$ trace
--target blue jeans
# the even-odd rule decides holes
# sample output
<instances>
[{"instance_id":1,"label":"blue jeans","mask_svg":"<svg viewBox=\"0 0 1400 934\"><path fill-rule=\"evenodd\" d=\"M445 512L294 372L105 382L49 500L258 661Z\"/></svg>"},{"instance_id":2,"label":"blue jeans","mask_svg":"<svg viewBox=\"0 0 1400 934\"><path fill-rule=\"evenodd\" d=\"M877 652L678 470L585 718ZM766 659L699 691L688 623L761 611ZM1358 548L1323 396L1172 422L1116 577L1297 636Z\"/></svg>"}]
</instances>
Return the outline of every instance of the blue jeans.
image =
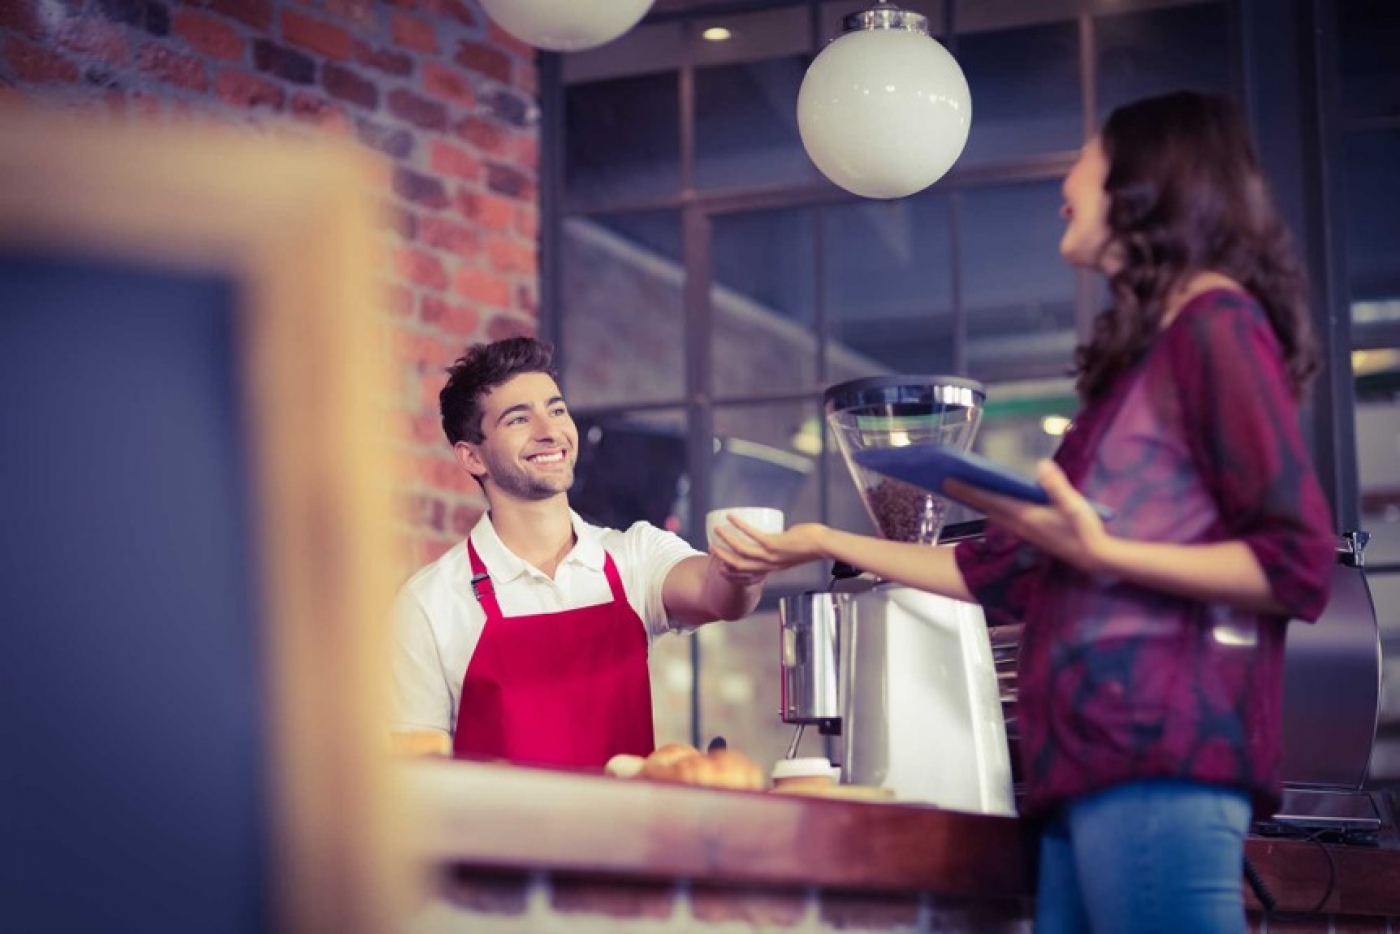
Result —
<instances>
[{"instance_id":1,"label":"blue jeans","mask_svg":"<svg viewBox=\"0 0 1400 934\"><path fill-rule=\"evenodd\" d=\"M1243 934L1246 930L1242 888L1243 847L1251 815L1250 799L1245 791L1171 779L1128 783L1069 802L1047 826L1041 838L1035 934L1177 934Z\"/></svg>"}]
</instances>

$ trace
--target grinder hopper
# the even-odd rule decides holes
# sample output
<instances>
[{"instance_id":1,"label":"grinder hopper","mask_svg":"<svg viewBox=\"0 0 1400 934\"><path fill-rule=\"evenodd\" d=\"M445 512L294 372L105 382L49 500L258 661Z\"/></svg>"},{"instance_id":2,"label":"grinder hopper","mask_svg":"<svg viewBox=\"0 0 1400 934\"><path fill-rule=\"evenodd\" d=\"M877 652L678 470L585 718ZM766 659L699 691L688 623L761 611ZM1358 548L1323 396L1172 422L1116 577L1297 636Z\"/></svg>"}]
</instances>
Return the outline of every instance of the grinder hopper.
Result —
<instances>
[{"instance_id":1,"label":"grinder hopper","mask_svg":"<svg viewBox=\"0 0 1400 934\"><path fill-rule=\"evenodd\" d=\"M873 472L857 463L854 454L866 450L933 442L968 451L981 420L986 390L976 381L946 376L894 376L859 379L828 388L823 399L828 424L870 515L883 538L935 545L948 512L947 499L902 481Z\"/></svg>"}]
</instances>

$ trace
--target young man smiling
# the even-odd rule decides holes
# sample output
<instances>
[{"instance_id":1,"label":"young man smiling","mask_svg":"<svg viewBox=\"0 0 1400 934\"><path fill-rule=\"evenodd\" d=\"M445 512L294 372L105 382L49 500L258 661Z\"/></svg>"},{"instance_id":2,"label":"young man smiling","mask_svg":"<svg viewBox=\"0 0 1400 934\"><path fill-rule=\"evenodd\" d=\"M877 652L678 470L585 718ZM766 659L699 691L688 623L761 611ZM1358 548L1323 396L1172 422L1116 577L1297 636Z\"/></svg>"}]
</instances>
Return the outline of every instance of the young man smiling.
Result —
<instances>
[{"instance_id":1,"label":"young man smiling","mask_svg":"<svg viewBox=\"0 0 1400 934\"><path fill-rule=\"evenodd\" d=\"M481 484L489 508L466 540L414 575L403 587L395 604L395 730L399 747L527 764L595 769L620 752L646 756L654 746L647 655L651 640L667 631L747 615L759 601L763 577L738 573L673 534L641 521L624 532L588 525L567 502L577 459L578 433L557 384L550 345L531 338L512 338L471 347L451 368L440 398L443 427L459 464Z\"/></svg>"}]
</instances>

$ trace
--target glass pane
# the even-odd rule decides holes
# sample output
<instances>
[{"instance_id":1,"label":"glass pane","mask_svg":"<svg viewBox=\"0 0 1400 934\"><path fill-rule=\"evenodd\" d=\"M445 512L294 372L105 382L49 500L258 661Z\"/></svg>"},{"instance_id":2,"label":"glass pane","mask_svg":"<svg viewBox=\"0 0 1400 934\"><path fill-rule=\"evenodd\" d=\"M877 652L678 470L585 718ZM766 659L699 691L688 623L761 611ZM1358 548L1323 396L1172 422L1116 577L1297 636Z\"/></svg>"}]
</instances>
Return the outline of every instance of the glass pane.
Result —
<instances>
[{"instance_id":1,"label":"glass pane","mask_svg":"<svg viewBox=\"0 0 1400 934\"><path fill-rule=\"evenodd\" d=\"M1400 127L1354 134L1347 140L1345 152L1348 222L1348 256L1355 341L1364 343L1365 331L1400 325L1400 215L1394 209L1395 172L1400 163Z\"/></svg>"},{"instance_id":2,"label":"glass pane","mask_svg":"<svg viewBox=\"0 0 1400 934\"><path fill-rule=\"evenodd\" d=\"M1393 0L1336 0L1340 53L1337 57L1341 76L1343 111L1348 118L1360 119L1400 115L1400 58L1396 51L1400 46L1400 5Z\"/></svg>"},{"instance_id":3,"label":"glass pane","mask_svg":"<svg viewBox=\"0 0 1400 934\"><path fill-rule=\"evenodd\" d=\"M814 211L804 209L720 216L713 223L711 264L714 283L711 294L714 339L713 358L715 391L721 396L809 387L816 379L816 343L813 333L814 311Z\"/></svg>"},{"instance_id":4,"label":"glass pane","mask_svg":"<svg viewBox=\"0 0 1400 934\"><path fill-rule=\"evenodd\" d=\"M563 224L561 241L560 348L564 359L563 386L573 408L680 399L684 396L683 299L684 270L679 261L681 236L679 217L669 211L620 217L576 217Z\"/></svg>"},{"instance_id":5,"label":"glass pane","mask_svg":"<svg viewBox=\"0 0 1400 934\"><path fill-rule=\"evenodd\" d=\"M1075 303L1076 283L1074 271L1059 257L1058 246L1065 225L1059 214L1061 199L1059 182L1038 182L970 190L961 194L959 224L962 240L962 296L968 324L967 365L969 375L983 382L1063 374L1072 363L1076 337Z\"/></svg>"},{"instance_id":6,"label":"glass pane","mask_svg":"<svg viewBox=\"0 0 1400 934\"><path fill-rule=\"evenodd\" d=\"M959 36L957 47L959 59L973 93L973 118L966 148L961 158L962 163L996 162L1047 152L1074 150L1082 143L1082 109L1079 89L1078 26L1073 20L1052 25Z\"/></svg>"},{"instance_id":7,"label":"glass pane","mask_svg":"<svg viewBox=\"0 0 1400 934\"><path fill-rule=\"evenodd\" d=\"M796 110L797 97L809 59L795 56L756 62L701 68L696 70L696 148L695 179L698 188L708 189L803 183L817 179L820 175L803 148L798 130Z\"/></svg>"},{"instance_id":8,"label":"glass pane","mask_svg":"<svg viewBox=\"0 0 1400 934\"><path fill-rule=\"evenodd\" d=\"M914 197L887 202L865 201L824 209L824 262L831 343L828 348L827 383L886 373L935 374L949 372L953 364L952 303L952 246L947 195L928 191Z\"/></svg>"},{"instance_id":9,"label":"glass pane","mask_svg":"<svg viewBox=\"0 0 1400 934\"><path fill-rule=\"evenodd\" d=\"M622 415L597 416L574 409L579 435L579 456L574 486L570 492L570 504L581 516L592 523L624 530L639 520L682 533L688 450L684 413L681 409Z\"/></svg>"},{"instance_id":10,"label":"glass pane","mask_svg":"<svg viewBox=\"0 0 1400 934\"><path fill-rule=\"evenodd\" d=\"M1117 16L1106 16L1095 19L1097 54L1097 117L1100 124L1113 108L1139 98L1184 89L1231 93L1230 64L1235 56L1227 41L1231 32L1223 3L1211 3Z\"/></svg>"},{"instance_id":11,"label":"glass pane","mask_svg":"<svg viewBox=\"0 0 1400 934\"><path fill-rule=\"evenodd\" d=\"M710 509L732 506L766 506L782 510L787 524L820 520L820 482L817 457L805 447L804 427L819 414L817 402L721 407L715 413L716 446L712 478ZM825 570L816 563L787 570L769 579L768 590L805 590L823 585Z\"/></svg>"},{"instance_id":12,"label":"glass pane","mask_svg":"<svg viewBox=\"0 0 1400 934\"><path fill-rule=\"evenodd\" d=\"M679 148L678 75L673 72L566 86L565 92L565 184L569 202L593 205L670 193L679 189Z\"/></svg>"}]
</instances>

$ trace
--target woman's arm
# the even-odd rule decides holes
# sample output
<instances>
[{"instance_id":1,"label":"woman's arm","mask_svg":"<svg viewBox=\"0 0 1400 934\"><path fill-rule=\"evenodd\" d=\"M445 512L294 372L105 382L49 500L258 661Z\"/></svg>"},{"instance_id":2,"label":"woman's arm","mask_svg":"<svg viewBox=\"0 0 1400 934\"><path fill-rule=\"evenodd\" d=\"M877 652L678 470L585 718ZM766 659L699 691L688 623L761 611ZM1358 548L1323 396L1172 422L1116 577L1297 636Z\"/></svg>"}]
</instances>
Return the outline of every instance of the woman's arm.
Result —
<instances>
[{"instance_id":1,"label":"woman's arm","mask_svg":"<svg viewBox=\"0 0 1400 934\"><path fill-rule=\"evenodd\" d=\"M721 541L712 545L712 554L740 572L769 573L816 560L829 559L845 562L884 579L965 601L973 598L956 563L953 548L892 541L834 529L820 523L803 523L777 534L765 534L735 518L730 518L733 528L717 527L716 534Z\"/></svg>"},{"instance_id":2,"label":"woman's arm","mask_svg":"<svg viewBox=\"0 0 1400 934\"><path fill-rule=\"evenodd\" d=\"M1111 537L1088 501L1072 486L1057 465L1047 460L1038 466L1038 479L1051 496L1051 506L1039 506L959 485L958 494L1012 534L1080 570L1093 575L1109 575L1134 584L1183 598L1223 603L1249 611L1290 616L1290 608L1279 601L1251 546L1240 540L1198 544L1154 543Z\"/></svg>"}]
</instances>

